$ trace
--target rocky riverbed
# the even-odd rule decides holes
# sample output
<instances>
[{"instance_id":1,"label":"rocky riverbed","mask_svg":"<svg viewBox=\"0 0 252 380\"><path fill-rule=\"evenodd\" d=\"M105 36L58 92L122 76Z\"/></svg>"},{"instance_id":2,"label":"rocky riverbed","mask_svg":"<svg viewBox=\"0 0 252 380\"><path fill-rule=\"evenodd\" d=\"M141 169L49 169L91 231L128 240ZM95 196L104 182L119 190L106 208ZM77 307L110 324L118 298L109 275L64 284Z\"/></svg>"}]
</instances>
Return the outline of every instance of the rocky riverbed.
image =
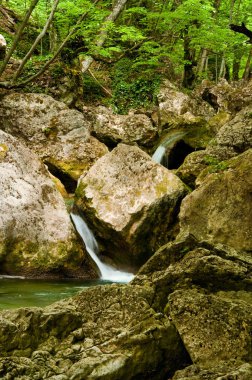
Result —
<instances>
[{"instance_id":1,"label":"rocky riverbed","mask_svg":"<svg viewBox=\"0 0 252 380\"><path fill-rule=\"evenodd\" d=\"M151 380L250 380L252 376L252 280L251 276L252 260L252 122L251 83L233 88L225 82L215 85L204 84L191 96L183 94L167 81L160 92L158 110L144 114L116 115L102 107L85 107L83 113L73 110L45 95L2 93L0 101L1 127L0 138L1 204L0 225L0 252L1 274L24 274L29 277L63 277L98 278L98 274L70 221L67 205L74 202L93 230L98 241L103 260L118 267L133 268L137 276L128 284L98 286L44 308L26 308L0 311L0 379L38 380L42 379L59 380ZM168 133L178 135L182 137L166 151L168 169L150 159L152 154ZM180 162L181 147L189 147L184 162ZM169 170L169 159L180 164ZM134 130L133 125L141 125L138 129Z\"/></svg>"}]
</instances>

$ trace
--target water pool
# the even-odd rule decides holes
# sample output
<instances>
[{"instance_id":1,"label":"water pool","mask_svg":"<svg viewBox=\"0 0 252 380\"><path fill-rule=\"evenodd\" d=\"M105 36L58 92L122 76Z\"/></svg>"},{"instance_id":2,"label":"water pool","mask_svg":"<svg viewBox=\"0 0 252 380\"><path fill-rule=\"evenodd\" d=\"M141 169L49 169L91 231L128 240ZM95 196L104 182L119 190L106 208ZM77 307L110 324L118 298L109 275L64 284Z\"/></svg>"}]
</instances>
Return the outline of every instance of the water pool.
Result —
<instances>
[{"instance_id":1,"label":"water pool","mask_svg":"<svg viewBox=\"0 0 252 380\"><path fill-rule=\"evenodd\" d=\"M110 283L106 281L97 280L95 281L71 280L32 280L17 278L0 278L0 309L12 309L20 307L33 307L31 306L41 307L46 306L54 302L74 295L79 291L86 289L90 287Z\"/></svg>"}]
</instances>

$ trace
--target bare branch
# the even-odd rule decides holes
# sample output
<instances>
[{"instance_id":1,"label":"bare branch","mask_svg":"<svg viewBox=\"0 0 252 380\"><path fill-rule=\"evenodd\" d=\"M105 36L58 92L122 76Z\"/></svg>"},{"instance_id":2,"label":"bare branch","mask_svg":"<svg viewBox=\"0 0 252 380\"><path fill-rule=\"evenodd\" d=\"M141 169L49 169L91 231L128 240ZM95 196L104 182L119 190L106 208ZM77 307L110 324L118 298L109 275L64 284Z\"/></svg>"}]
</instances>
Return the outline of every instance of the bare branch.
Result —
<instances>
[{"instance_id":1,"label":"bare branch","mask_svg":"<svg viewBox=\"0 0 252 380\"><path fill-rule=\"evenodd\" d=\"M54 0L54 3L49 16L45 25L43 29L39 35L38 35L30 49L26 55L23 59L13 79L14 83L16 80L20 75L21 74L26 63L31 56L33 52L39 43L46 33L51 23L56 10L59 2L59 0Z\"/></svg>"},{"instance_id":2,"label":"bare branch","mask_svg":"<svg viewBox=\"0 0 252 380\"><path fill-rule=\"evenodd\" d=\"M19 28L16 34L13 42L11 47L4 60L0 69L0 76L1 76L5 69L21 37L22 33L28 22L30 17L33 10L36 6L39 0L33 0L31 3L31 4L25 15L24 19Z\"/></svg>"},{"instance_id":3,"label":"bare branch","mask_svg":"<svg viewBox=\"0 0 252 380\"><path fill-rule=\"evenodd\" d=\"M116 4L109 15L105 18L103 26L106 22L111 21L115 21L118 17L126 4L128 0L118 0ZM95 44L98 48L103 46L105 42L107 37L107 33L106 29L101 29ZM81 70L83 74L87 71L94 60L92 56L87 56L81 63Z\"/></svg>"}]
</instances>

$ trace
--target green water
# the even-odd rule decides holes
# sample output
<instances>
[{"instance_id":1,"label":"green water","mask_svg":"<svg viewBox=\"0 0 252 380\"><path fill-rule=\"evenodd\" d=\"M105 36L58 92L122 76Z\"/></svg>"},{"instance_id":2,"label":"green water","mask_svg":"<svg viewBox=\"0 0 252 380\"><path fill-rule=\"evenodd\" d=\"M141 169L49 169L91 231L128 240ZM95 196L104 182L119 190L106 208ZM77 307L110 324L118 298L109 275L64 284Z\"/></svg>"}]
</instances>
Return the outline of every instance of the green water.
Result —
<instances>
[{"instance_id":1,"label":"green water","mask_svg":"<svg viewBox=\"0 0 252 380\"><path fill-rule=\"evenodd\" d=\"M62 281L56 280L49 281L45 280L32 280L13 278L0 278L0 309L12 309L20 307L30 307L34 306L41 307L46 306L54 302L71 296L82 290L86 289L92 286L108 283L100 280L85 282L82 280L66 280Z\"/></svg>"}]
</instances>

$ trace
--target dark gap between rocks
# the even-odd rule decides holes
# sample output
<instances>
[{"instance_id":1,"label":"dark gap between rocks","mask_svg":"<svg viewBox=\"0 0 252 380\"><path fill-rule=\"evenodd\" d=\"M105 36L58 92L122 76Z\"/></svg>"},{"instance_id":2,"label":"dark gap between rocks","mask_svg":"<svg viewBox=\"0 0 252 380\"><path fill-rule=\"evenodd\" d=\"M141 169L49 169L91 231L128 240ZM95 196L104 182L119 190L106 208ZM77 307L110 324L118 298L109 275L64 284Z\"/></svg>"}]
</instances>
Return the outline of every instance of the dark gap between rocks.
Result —
<instances>
[{"instance_id":1,"label":"dark gap between rocks","mask_svg":"<svg viewBox=\"0 0 252 380\"><path fill-rule=\"evenodd\" d=\"M59 168L49 162L46 162L45 160L45 165L47 166L50 173L61 181L65 188L68 193L75 193L75 191L77 187L77 181L75 180L69 175L60 170Z\"/></svg>"}]
</instances>

